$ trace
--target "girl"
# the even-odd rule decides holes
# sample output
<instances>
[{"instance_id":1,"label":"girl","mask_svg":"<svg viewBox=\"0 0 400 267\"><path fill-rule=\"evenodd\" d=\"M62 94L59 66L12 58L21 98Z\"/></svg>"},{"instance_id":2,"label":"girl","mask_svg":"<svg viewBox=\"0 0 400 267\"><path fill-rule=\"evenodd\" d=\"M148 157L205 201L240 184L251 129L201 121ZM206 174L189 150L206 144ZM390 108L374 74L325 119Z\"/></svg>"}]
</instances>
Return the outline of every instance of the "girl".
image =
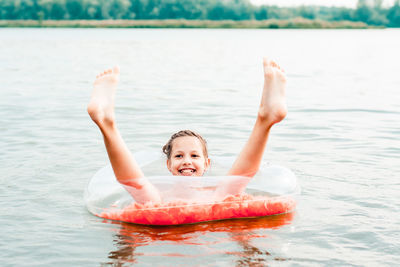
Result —
<instances>
[{"instance_id":1,"label":"girl","mask_svg":"<svg viewBox=\"0 0 400 267\"><path fill-rule=\"evenodd\" d=\"M114 107L115 92L119 79L120 70L117 66L99 74L96 78L91 98L87 109L90 116L100 129L113 170L117 179L120 183L133 189L128 191L137 202L143 203L148 201L157 202L161 201L159 193L155 188L145 177L142 171L124 142L115 124ZM285 98L285 91L286 79L283 69L273 61L264 58L263 62L264 70L264 84L261 102L254 127L247 142L231 168L227 175L253 177L259 168L271 128L274 124L283 120L287 113ZM163 148L163 152L167 155L167 168L173 175L186 176L202 176L210 165L207 149L206 142L199 134L188 130L184 130L174 134Z\"/></svg>"}]
</instances>

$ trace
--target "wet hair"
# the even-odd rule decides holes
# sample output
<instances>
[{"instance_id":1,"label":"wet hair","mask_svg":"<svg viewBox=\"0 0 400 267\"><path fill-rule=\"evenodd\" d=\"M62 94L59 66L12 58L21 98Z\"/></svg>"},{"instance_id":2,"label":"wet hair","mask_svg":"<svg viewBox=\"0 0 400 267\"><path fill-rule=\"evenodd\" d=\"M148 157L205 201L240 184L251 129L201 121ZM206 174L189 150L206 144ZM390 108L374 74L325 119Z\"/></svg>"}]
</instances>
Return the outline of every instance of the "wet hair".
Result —
<instances>
[{"instance_id":1,"label":"wet hair","mask_svg":"<svg viewBox=\"0 0 400 267\"><path fill-rule=\"evenodd\" d=\"M176 138L188 136L192 136L197 138L201 143L203 147L203 151L205 158L208 158L207 142L206 141L201 135L197 133L190 130L182 130L178 132L173 134L169 140L166 145L163 146L162 150L165 155L166 153L167 158L170 159L172 150L173 142Z\"/></svg>"}]
</instances>

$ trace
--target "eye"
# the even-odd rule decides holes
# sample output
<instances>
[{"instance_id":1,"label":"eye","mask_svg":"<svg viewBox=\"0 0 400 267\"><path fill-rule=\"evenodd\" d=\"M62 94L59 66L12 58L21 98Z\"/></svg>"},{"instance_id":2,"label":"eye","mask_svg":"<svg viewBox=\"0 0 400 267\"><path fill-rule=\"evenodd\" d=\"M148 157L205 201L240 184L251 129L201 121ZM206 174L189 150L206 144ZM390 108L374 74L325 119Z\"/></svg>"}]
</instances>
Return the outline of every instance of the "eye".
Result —
<instances>
[{"instance_id":1,"label":"eye","mask_svg":"<svg viewBox=\"0 0 400 267\"><path fill-rule=\"evenodd\" d=\"M193 156L194 158L201 157L197 154L192 154L192 158Z\"/></svg>"},{"instance_id":2,"label":"eye","mask_svg":"<svg viewBox=\"0 0 400 267\"><path fill-rule=\"evenodd\" d=\"M176 157L174 158L181 158L183 156L179 154L178 154L174 156Z\"/></svg>"}]
</instances>

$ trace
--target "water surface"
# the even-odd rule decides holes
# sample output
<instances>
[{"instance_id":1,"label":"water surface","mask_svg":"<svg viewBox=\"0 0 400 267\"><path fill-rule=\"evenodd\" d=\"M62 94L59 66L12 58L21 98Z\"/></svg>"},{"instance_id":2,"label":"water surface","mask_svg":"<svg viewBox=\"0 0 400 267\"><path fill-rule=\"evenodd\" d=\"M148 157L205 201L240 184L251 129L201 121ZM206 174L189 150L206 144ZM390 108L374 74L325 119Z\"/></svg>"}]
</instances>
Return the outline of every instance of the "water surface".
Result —
<instances>
[{"instance_id":1,"label":"water surface","mask_svg":"<svg viewBox=\"0 0 400 267\"><path fill-rule=\"evenodd\" d=\"M75 29L0 29L0 115L1 207L0 209L2 266L45 265L71 266L128 265L178 266L183 265L201 266L296 265L347 265L362 266L395 265L399 262L399 195L400 183L397 178L400 170L400 75L400 30L267 30ZM158 151L174 131L187 128L199 131L208 141L211 156L235 156L246 140L254 122L263 82L261 58L265 55L273 57L285 68L288 78L287 92L289 113L285 121L274 127L264 157L264 161L286 166L296 173L303 189L297 211L292 214L267 218L227 221L175 227L147 227L102 220L90 214L84 206L83 193L85 186L94 173L108 162L99 132L86 114L86 105L90 96L92 81L97 73L116 64L122 68L121 81L117 95L117 121L122 134L132 151Z\"/></svg>"}]
</instances>

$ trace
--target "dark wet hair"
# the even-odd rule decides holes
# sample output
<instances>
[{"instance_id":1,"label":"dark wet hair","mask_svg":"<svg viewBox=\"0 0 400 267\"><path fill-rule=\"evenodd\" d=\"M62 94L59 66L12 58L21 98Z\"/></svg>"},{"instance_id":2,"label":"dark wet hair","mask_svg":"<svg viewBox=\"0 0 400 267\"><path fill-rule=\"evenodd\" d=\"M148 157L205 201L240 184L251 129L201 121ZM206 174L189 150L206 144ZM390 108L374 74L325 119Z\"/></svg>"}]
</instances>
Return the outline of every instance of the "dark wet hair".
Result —
<instances>
[{"instance_id":1,"label":"dark wet hair","mask_svg":"<svg viewBox=\"0 0 400 267\"><path fill-rule=\"evenodd\" d=\"M182 130L178 132L173 134L169 140L166 145L163 146L162 150L165 155L166 153L167 158L170 159L172 150L173 142L176 138L188 136L192 136L198 138L198 140L202 143L203 149L203 151L205 158L208 158L207 142L206 141L201 135L197 133L190 130Z\"/></svg>"}]
</instances>

